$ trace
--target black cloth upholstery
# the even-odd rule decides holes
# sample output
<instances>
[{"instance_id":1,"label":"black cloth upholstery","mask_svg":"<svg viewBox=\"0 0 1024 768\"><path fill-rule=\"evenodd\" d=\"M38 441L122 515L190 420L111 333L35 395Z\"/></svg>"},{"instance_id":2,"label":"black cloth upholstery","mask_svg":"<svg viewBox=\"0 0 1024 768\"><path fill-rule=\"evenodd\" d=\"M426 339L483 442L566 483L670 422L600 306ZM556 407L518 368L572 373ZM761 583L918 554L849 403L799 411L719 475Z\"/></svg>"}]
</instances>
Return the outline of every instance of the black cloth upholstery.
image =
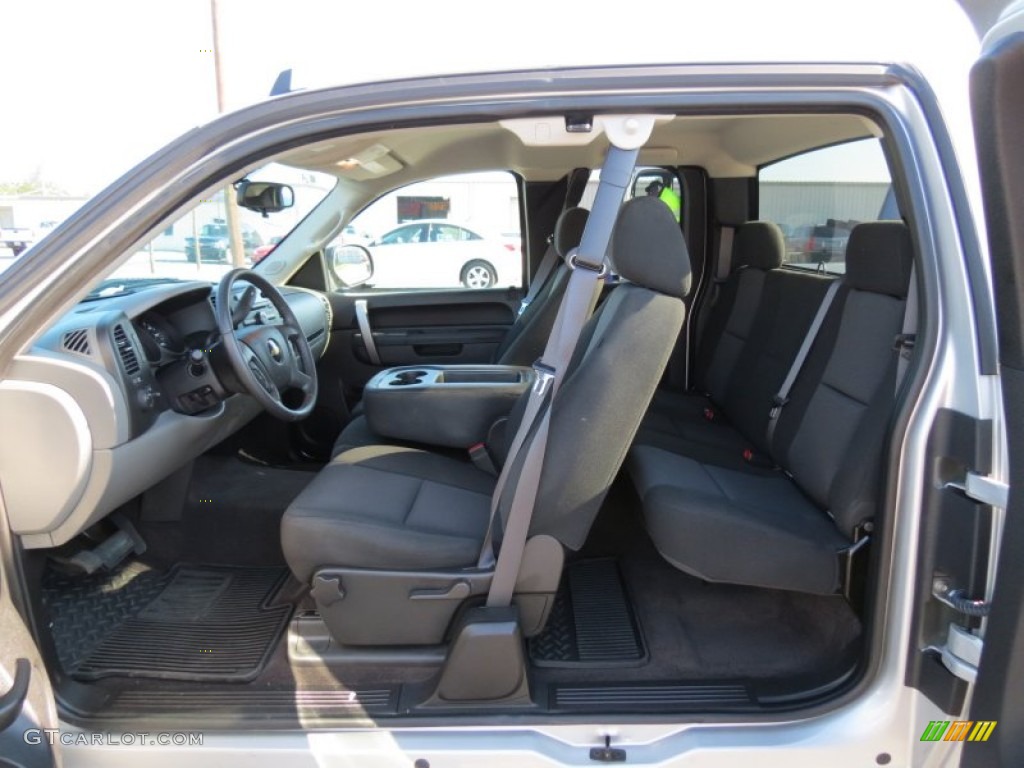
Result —
<instances>
[{"instance_id":1,"label":"black cloth upholstery","mask_svg":"<svg viewBox=\"0 0 1024 768\"><path fill-rule=\"evenodd\" d=\"M564 210L557 220L554 232L554 246L557 254L564 259L568 256L571 250L579 246L589 215L589 211L583 208L575 207Z\"/></svg>"},{"instance_id":2,"label":"black cloth upholstery","mask_svg":"<svg viewBox=\"0 0 1024 768\"><path fill-rule=\"evenodd\" d=\"M644 517L649 533L662 555L677 567L709 581L747 584L830 595L838 586L838 553L850 544L829 519L784 476L776 472L740 471L702 463L647 446L636 447L630 456L631 475L643 500Z\"/></svg>"},{"instance_id":3,"label":"black cloth upholstery","mask_svg":"<svg viewBox=\"0 0 1024 768\"><path fill-rule=\"evenodd\" d=\"M491 362L503 365L531 365L541 354L554 323L560 303L568 281L569 269L567 265L558 263L539 292L518 317L495 352ZM586 209L573 208L564 210L557 220L553 240L554 251L561 259L565 259L571 251L579 245L589 213Z\"/></svg>"},{"instance_id":4,"label":"black cloth upholstery","mask_svg":"<svg viewBox=\"0 0 1024 768\"><path fill-rule=\"evenodd\" d=\"M703 408L711 404L695 405L692 398L660 394L656 399L657 409L644 419L638 440L647 444L659 445L686 455L694 455L688 446L716 446L730 449L738 455L746 447L767 455L765 434L772 402L806 334L832 279L805 272L774 270L765 275L764 284L749 322L749 335L745 341L734 339L739 348L728 375L716 382L712 394L721 420L713 423L703 419ZM723 333L723 344L727 350L731 344ZM841 303L846 292L841 291L835 302ZM740 274L753 271L745 268Z\"/></svg>"},{"instance_id":5,"label":"black cloth upholstery","mask_svg":"<svg viewBox=\"0 0 1024 768\"><path fill-rule=\"evenodd\" d=\"M912 245L908 229L901 221L880 221L860 224L854 227L850 235L846 251L846 279L851 288L902 298L906 296L913 259Z\"/></svg>"},{"instance_id":6,"label":"black cloth upholstery","mask_svg":"<svg viewBox=\"0 0 1024 768\"><path fill-rule=\"evenodd\" d=\"M490 500L496 479L466 462L416 449L394 446L367 446L345 452L327 465L289 506L282 524L282 550L297 579L307 583L317 567L333 565L403 570L407 569L459 567L475 562L481 548L490 512Z\"/></svg>"},{"instance_id":7,"label":"black cloth upholstery","mask_svg":"<svg viewBox=\"0 0 1024 768\"><path fill-rule=\"evenodd\" d=\"M560 301L567 284L569 271L567 266L560 262L549 276L546 284L534 299L517 318L496 350L490 362L501 365L531 365L542 352L548 336L554 323Z\"/></svg>"},{"instance_id":8,"label":"black cloth upholstery","mask_svg":"<svg viewBox=\"0 0 1024 768\"><path fill-rule=\"evenodd\" d=\"M684 316L683 302L633 285L618 285L590 322L589 341L582 348L581 359L569 372L553 404L549 440L531 533L552 535L572 550L581 546L614 477L619 470L667 361ZM510 440L515 435L515 428L505 430Z\"/></svg>"},{"instance_id":9,"label":"black cloth upholstery","mask_svg":"<svg viewBox=\"0 0 1024 768\"><path fill-rule=\"evenodd\" d=\"M548 441L530 533L548 534L573 550L583 545L595 515L622 464L681 328L685 310L681 296L688 281L689 258L682 234L664 203L655 200L658 214L641 218L652 225L657 236L649 239L629 211L648 209L645 199L626 203L618 224L629 223L628 235L617 239L618 251L632 264L645 264L643 272L662 288L672 287L678 295L628 282L616 287L585 325L560 387L551 404ZM318 567L328 565L368 568L411 569L470 566L476 563L488 518L496 478L464 461L409 447L368 446L345 451L333 460L287 510L282 520L282 547L296 578L306 583ZM518 426L527 392L510 415L505 435L510 442ZM507 488L514 491L521 471L521 465L509 467ZM498 511L504 521L512 493L505 493Z\"/></svg>"},{"instance_id":10,"label":"black cloth upholstery","mask_svg":"<svg viewBox=\"0 0 1024 768\"><path fill-rule=\"evenodd\" d=\"M666 205L654 196L632 199L621 208L613 236L612 249L615 271L623 278L633 283L670 296L682 298L688 294L691 274L690 260L679 226ZM652 259L650 254L669 254L677 252L680 247L686 259L670 258Z\"/></svg>"},{"instance_id":11,"label":"black cloth upholstery","mask_svg":"<svg viewBox=\"0 0 1024 768\"><path fill-rule=\"evenodd\" d=\"M730 265L731 271L747 266L763 271L767 271L781 266L786 252L784 236L778 225L770 221L750 221L735 229L732 254Z\"/></svg>"},{"instance_id":12,"label":"black cloth upholstery","mask_svg":"<svg viewBox=\"0 0 1024 768\"><path fill-rule=\"evenodd\" d=\"M726 405L731 381L747 347L751 334L755 332L755 321L769 276L782 262L785 252L784 238L778 226L771 222L756 221L743 224L737 229L733 244L730 275L720 285L707 314L695 359L695 392L657 392L641 429L674 435L687 431L689 426L704 421L704 410L717 404Z\"/></svg>"},{"instance_id":13,"label":"black cloth upholstery","mask_svg":"<svg viewBox=\"0 0 1024 768\"><path fill-rule=\"evenodd\" d=\"M888 222L855 227L847 255L847 274L817 334L769 443L765 434L772 399L804 338L828 280L783 270L769 275L750 339L729 389L727 419L716 423L690 421L663 400L655 423L648 417L629 456L629 471L641 496L648 529L660 553L676 566L708 580L826 594L840 587L839 552L850 546L858 526L876 514L885 434L894 403L896 359L892 341L901 330L912 254L904 224ZM744 442L764 458L764 467L737 460ZM770 469L773 463L786 472Z\"/></svg>"}]
</instances>

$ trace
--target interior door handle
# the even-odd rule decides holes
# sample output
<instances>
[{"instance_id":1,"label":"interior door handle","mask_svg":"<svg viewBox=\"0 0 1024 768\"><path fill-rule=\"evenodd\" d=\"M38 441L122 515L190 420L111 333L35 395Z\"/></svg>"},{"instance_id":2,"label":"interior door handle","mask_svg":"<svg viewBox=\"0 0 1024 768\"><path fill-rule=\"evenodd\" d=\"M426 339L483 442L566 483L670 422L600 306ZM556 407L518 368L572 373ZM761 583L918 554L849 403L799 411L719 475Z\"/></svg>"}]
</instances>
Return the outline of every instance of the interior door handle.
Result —
<instances>
[{"instance_id":1,"label":"interior door handle","mask_svg":"<svg viewBox=\"0 0 1024 768\"><path fill-rule=\"evenodd\" d=\"M20 658L16 660L14 680L9 690L0 696L0 731L4 731L15 723L21 713L23 705L28 693L31 673L31 665L28 659Z\"/></svg>"},{"instance_id":2,"label":"interior door handle","mask_svg":"<svg viewBox=\"0 0 1024 768\"><path fill-rule=\"evenodd\" d=\"M357 322L370 362L376 366L381 366L381 360L373 337L368 315L368 302L364 299L359 299L355 301L354 307Z\"/></svg>"}]
</instances>

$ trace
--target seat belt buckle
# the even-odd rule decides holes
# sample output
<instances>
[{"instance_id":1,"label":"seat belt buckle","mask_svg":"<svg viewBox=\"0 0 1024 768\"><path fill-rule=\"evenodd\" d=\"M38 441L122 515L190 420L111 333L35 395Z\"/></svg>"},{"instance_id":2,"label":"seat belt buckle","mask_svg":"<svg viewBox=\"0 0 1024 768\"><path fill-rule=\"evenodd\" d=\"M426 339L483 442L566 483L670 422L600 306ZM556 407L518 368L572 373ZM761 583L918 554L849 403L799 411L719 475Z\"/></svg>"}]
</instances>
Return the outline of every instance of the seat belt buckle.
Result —
<instances>
[{"instance_id":1,"label":"seat belt buckle","mask_svg":"<svg viewBox=\"0 0 1024 768\"><path fill-rule=\"evenodd\" d=\"M703 416L706 421L714 423L718 419L718 415L715 409L711 407L705 407L703 410Z\"/></svg>"},{"instance_id":2,"label":"seat belt buckle","mask_svg":"<svg viewBox=\"0 0 1024 768\"><path fill-rule=\"evenodd\" d=\"M753 466L770 469L774 469L776 464L763 455L754 451L752 448L743 449L742 455L745 462Z\"/></svg>"},{"instance_id":3,"label":"seat belt buckle","mask_svg":"<svg viewBox=\"0 0 1024 768\"><path fill-rule=\"evenodd\" d=\"M478 469L494 476L497 476L498 472L493 460L484 442L479 442L469 447L468 452L471 461Z\"/></svg>"},{"instance_id":4,"label":"seat belt buckle","mask_svg":"<svg viewBox=\"0 0 1024 768\"><path fill-rule=\"evenodd\" d=\"M544 396L553 381L556 374L556 369L548 365L541 360L537 360L532 366L535 373L534 389L534 393L539 396Z\"/></svg>"},{"instance_id":5,"label":"seat belt buckle","mask_svg":"<svg viewBox=\"0 0 1024 768\"><path fill-rule=\"evenodd\" d=\"M916 334L904 334L900 333L895 337L893 345L893 350L897 352L903 359L908 360L911 358L916 342Z\"/></svg>"},{"instance_id":6,"label":"seat belt buckle","mask_svg":"<svg viewBox=\"0 0 1024 768\"><path fill-rule=\"evenodd\" d=\"M778 395L774 395L772 402L772 407L769 414L771 420L779 418L782 410L789 402L789 397L781 397Z\"/></svg>"}]
</instances>

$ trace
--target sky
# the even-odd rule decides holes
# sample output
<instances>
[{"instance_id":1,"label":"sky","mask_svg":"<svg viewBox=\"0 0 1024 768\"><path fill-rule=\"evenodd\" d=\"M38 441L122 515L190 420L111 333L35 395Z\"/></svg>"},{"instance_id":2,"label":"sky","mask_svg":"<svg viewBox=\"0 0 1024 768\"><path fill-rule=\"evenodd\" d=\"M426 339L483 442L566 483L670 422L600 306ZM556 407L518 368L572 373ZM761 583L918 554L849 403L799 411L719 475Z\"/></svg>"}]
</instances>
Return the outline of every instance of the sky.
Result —
<instances>
[{"instance_id":1,"label":"sky","mask_svg":"<svg viewBox=\"0 0 1024 768\"><path fill-rule=\"evenodd\" d=\"M967 72L978 51L978 42L964 14L952 0L859 0L853 4L826 0L714 0L617 4L516 0L500 4L461 0L429 3L401 0L350 1L326 0L219 0L226 107L232 110L265 98L278 72L293 67L295 86L308 86L450 72L584 64L750 61L907 61L919 67L935 86L962 153L970 151L970 126L967 117ZM6 0L3 12L4 41L0 49L3 82L0 93L0 181L16 181L36 175L75 194L92 195L167 142L217 115L210 0ZM618 37L616 45L598 42L611 31Z\"/></svg>"}]
</instances>

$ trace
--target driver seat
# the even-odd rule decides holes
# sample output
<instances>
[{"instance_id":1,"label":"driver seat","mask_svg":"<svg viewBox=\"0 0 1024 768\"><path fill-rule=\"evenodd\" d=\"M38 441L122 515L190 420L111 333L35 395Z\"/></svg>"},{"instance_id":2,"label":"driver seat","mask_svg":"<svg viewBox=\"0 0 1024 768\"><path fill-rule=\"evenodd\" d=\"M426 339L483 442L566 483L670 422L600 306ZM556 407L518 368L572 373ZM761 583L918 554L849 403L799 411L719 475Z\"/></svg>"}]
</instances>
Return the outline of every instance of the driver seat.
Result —
<instances>
[{"instance_id":1,"label":"driver seat","mask_svg":"<svg viewBox=\"0 0 1024 768\"><path fill-rule=\"evenodd\" d=\"M296 578L309 586L328 629L338 642L348 645L404 645L441 643L458 608L468 599L485 596L494 570L476 567L488 524L496 478L463 460L411 447L374 445L346 450L329 463L289 506L282 520L282 549ZM581 547L647 408L681 328L691 267L682 233L667 207L655 198L630 200L621 210L612 240L616 271L623 279L585 326L559 391L552 402L548 444L528 543L515 591L524 635L541 630L560 578L564 550ZM527 401L525 395L510 414L507 442L511 444ZM507 452L507 446L495 446L499 462ZM507 485L512 489L519 478L513 473ZM504 494L501 520L511 494Z\"/></svg>"}]
</instances>

